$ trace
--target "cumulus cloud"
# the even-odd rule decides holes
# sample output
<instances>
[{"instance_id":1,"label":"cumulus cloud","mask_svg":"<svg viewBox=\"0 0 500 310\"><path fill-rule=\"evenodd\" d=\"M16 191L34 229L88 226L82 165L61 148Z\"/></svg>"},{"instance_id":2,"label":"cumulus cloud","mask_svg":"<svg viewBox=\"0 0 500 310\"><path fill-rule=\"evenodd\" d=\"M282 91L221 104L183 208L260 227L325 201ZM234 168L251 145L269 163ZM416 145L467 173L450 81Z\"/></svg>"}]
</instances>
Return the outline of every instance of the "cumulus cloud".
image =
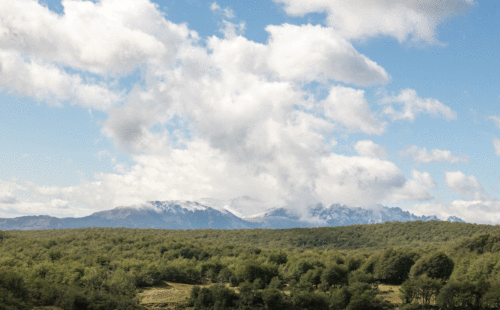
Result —
<instances>
[{"instance_id":1,"label":"cumulus cloud","mask_svg":"<svg viewBox=\"0 0 500 310\"><path fill-rule=\"evenodd\" d=\"M26 189L15 182L11 181L4 181L0 180L0 205L13 204L14 204L18 201L15 194L16 191L22 191Z\"/></svg>"},{"instance_id":2,"label":"cumulus cloud","mask_svg":"<svg viewBox=\"0 0 500 310\"><path fill-rule=\"evenodd\" d=\"M432 178L428 172L421 172L414 170L412 172L412 178L417 182L431 188L437 188L437 184Z\"/></svg>"},{"instance_id":3,"label":"cumulus cloud","mask_svg":"<svg viewBox=\"0 0 500 310\"><path fill-rule=\"evenodd\" d=\"M425 0L397 1L387 0L354 1L332 0L275 0L274 2L283 3L286 12L291 15L298 16L303 16L309 13L322 12L327 14L327 24L344 37L350 39L364 39L380 35L393 37L401 42L406 40L410 37L412 41L423 41L431 43L436 42L436 29L438 25L452 15L460 13L475 2L468 0L464 1L458 0L444 0L436 3Z\"/></svg>"},{"instance_id":4,"label":"cumulus cloud","mask_svg":"<svg viewBox=\"0 0 500 310\"><path fill-rule=\"evenodd\" d=\"M67 201L65 201L58 199L51 199L47 201L38 201L20 200L13 204L2 204L0 201L0 216L8 218L21 216L38 215L49 215L59 217L63 217L84 216L88 214L87 210L81 208L74 208L69 206Z\"/></svg>"},{"instance_id":5,"label":"cumulus cloud","mask_svg":"<svg viewBox=\"0 0 500 310\"><path fill-rule=\"evenodd\" d=\"M28 215L50 214L58 216L73 216L76 214L86 215L79 209L68 209L68 202L57 198L49 199L35 195L30 189L32 185L20 185L18 181L0 181L0 217L12 217Z\"/></svg>"},{"instance_id":6,"label":"cumulus cloud","mask_svg":"<svg viewBox=\"0 0 500 310\"><path fill-rule=\"evenodd\" d=\"M457 156L453 156L449 150L432 149L429 153L426 147L420 148L415 145L413 145L398 153L401 156L411 156L413 160L417 162L422 163L440 162L447 161L451 163L462 162L466 163L469 162L469 158L465 155Z\"/></svg>"},{"instance_id":7,"label":"cumulus cloud","mask_svg":"<svg viewBox=\"0 0 500 310\"><path fill-rule=\"evenodd\" d=\"M339 123L352 132L361 132L369 134L381 135L385 131L386 123L378 120L376 118L373 114L364 96L364 91L346 87L339 86L335 86L330 89L328 97L324 100L321 103L324 108L324 112L325 116Z\"/></svg>"},{"instance_id":8,"label":"cumulus cloud","mask_svg":"<svg viewBox=\"0 0 500 310\"><path fill-rule=\"evenodd\" d=\"M500 201L496 200L475 199L473 200L456 200L449 203L443 202L439 202L423 204L418 204L412 207L412 212L418 215L436 214L437 217L444 220L451 216L456 216L467 222L482 224L498 224L500 221Z\"/></svg>"},{"instance_id":9,"label":"cumulus cloud","mask_svg":"<svg viewBox=\"0 0 500 310\"><path fill-rule=\"evenodd\" d=\"M455 172L445 172L446 177L445 182L449 188L457 193L464 195L471 195L479 191L483 191L483 188L474 176L465 176L460 170Z\"/></svg>"},{"instance_id":10,"label":"cumulus cloud","mask_svg":"<svg viewBox=\"0 0 500 310\"><path fill-rule=\"evenodd\" d=\"M104 110L108 115L101 132L114 141L119 149L128 153L135 163L128 169L116 163L116 173L98 174L95 181L67 187L29 185L27 190L39 201L16 199L15 191L7 190L1 194L5 213L18 208L25 213L33 212L81 215L118 206L138 204L148 200L193 200L205 197L228 199L246 195L270 204L302 209L316 202L366 206L386 200L426 200L433 196L427 191L434 183L428 174L417 172L408 181L394 163L379 158L386 155L380 146L362 140L355 146L361 156L352 157L331 153L336 143L335 131L382 135L387 125L377 118L361 89L331 84L335 81L363 86L386 83L391 79L383 68L357 51L347 39L330 28L308 25L296 26L292 25L268 26L269 40L264 44L253 42L243 37L235 25L227 22L225 38L209 37L205 45L198 42L197 35L185 26L167 21L156 5L146 0L63 1L64 14L56 15L33 0L0 3L0 44L2 61L3 87L27 94L45 94L80 105ZM413 119L418 113L429 113L450 119L456 117L450 109L433 99L420 99L413 90L405 90L398 96L386 99L386 113L395 119ZM114 92L105 84L86 84L78 73L91 73L104 80L127 75L141 67L140 82L126 93ZM325 99L317 99L304 85L313 81L319 81L329 92ZM403 113L392 109L397 104L403 105Z\"/></svg>"},{"instance_id":11,"label":"cumulus cloud","mask_svg":"<svg viewBox=\"0 0 500 310\"><path fill-rule=\"evenodd\" d=\"M177 25L166 20L155 4L147 0L103 0L98 2L65 0L61 3L64 8L64 15L59 15L33 0L21 0L19 1L1 1L0 6L0 48L17 50L44 60L100 74L128 74L141 64L168 60L175 53L177 46L191 36L196 37L195 33L189 31L185 25Z\"/></svg>"},{"instance_id":12,"label":"cumulus cloud","mask_svg":"<svg viewBox=\"0 0 500 310\"><path fill-rule=\"evenodd\" d=\"M437 187L437 185L428 172L421 172L414 170L412 172L412 179L406 181L403 187L393 189L393 193L385 200L389 202L410 201L426 201L431 200L435 198L428 189Z\"/></svg>"},{"instance_id":13,"label":"cumulus cloud","mask_svg":"<svg viewBox=\"0 0 500 310\"><path fill-rule=\"evenodd\" d=\"M370 140L361 140L356 143L354 147L360 156L366 157L379 158L383 158L387 157L387 154L384 148Z\"/></svg>"},{"instance_id":14,"label":"cumulus cloud","mask_svg":"<svg viewBox=\"0 0 500 310\"><path fill-rule=\"evenodd\" d=\"M225 39L221 39L214 36L209 39L207 44L219 66L233 70L237 69L268 77L274 77L288 81L304 82L317 81L326 82L330 79L363 86L388 83L390 79L388 73L380 66L355 50L351 43L340 37L330 29L319 26L305 25L298 26L287 24L265 27L270 36L266 45L250 41L241 36L242 24L238 25L225 21L222 31L225 35Z\"/></svg>"},{"instance_id":15,"label":"cumulus cloud","mask_svg":"<svg viewBox=\"0 0 500 310\"><path fill-rule=\"evenodd\" d=\"M344 204L358 206L370 206L376 201L381 201L387 198L395 189L399 189L404 187L406 179L396 165L390 162L374 158L359 157L355 156L351 157L334 154L321 159L322 169L316 183L316 189L322 201L329 203L338 202Z\"/></svg>"},{"instance_id":16,"label":"cumulus cloud","mask_svg":"<svg viewBox=\"0 0 500 310\"><path fill-rule=\"evenodd\" d=\"M448 120L455 120L457 117L456 113L447 106L435 99L429 98L424 99L419 97L416 91L411 89L403 89L398 96L387 96L381 100L381 104L385 105L383 113L389 116L393 121L400 120L406 120L413 122L418 115L422 113L430 114L435 117L443 117ZM395 105L401 105L402 107L398 110Z\"/></svg>"},{"instance_id":17,"label":"cumulus cloud","mask_svg":"<svg viewBox=\"0 0 500 310\"><path fill-rule=\"evenodd\" d=\"M20 53L0 50L0 87L7 90L46 101L50 104L56 106L61 104L61 101L65 101L85 107L87 107L97 110L106 110L121 100L122 94L110 90L105 86L85 83L79 75L70 75L52 64L34 60L26 62Z\"/></svg>"},{"instance_id":18,"label":"cumulus cloud","mask_svg":"<svg viewBox=\"0 0 500 310\"><path fill-rule=\"evenodd\" d=\"M270 67L277 72L280 77L286 79L308 81L330 79L365 86L388 83L390 79L388 73L379 65L358 52L348 41L331 29L322 27L318 25L314 26L309 24L300 26L286 24L278 26L267 26L266 30L270 33L269 44L270 53L269 58Z\"/></svg>"},{"instance_id":19,"label":"cumulus cloud","mask_svg":"<svg viewBox=\"0 0 500 310\"><path fill-rule=\"evenodd\" d=\"M27 186L34 196L46 197L61 203L50 202L39 204L40 208L28 211L28 206L35 206L25 201L19 202L21 214L40 214L46 211L61 216L73 213L79 216L114 207L139 204L149 200L194 200L207 196L221 198L248 195L274 206L285 206L301 211L314 202L322 202L326 204L341 203L356 206L370 206L376 201L394 198L394 193L400 191L410 191L404 199L421 200L425 192L418 188L408 188L408 182L393 163L373 158L353 157L331 154L318 160L305 163L290 154L283 154L277 159L281 164L271 163L264 165L250 165L244 162L237 162L228 155L200 140L187 142L185 149L176 149L160 154L134 155L135 165L122 174L99 174L96 181L69 187L41 186L32 183Z\"/></svg>"}]
</instances>

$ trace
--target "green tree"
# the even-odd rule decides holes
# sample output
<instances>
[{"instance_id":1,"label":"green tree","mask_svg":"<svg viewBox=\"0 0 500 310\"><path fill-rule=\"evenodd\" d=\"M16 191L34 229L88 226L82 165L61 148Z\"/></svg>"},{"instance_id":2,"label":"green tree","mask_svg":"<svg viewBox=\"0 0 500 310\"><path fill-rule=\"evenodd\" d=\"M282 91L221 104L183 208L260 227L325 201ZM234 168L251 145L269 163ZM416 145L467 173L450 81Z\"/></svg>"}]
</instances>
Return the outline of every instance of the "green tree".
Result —
<instances>
[{"instance_id":1,"label":"green tree","mask_svg":"<svg viewBox=\"0 0 500 310\"><path fill-rule=\"evenodd\" d=\"M454 264L453 260L443 253L439 252L426 256L420 258L411 268L410 275L415 278L424 275L434 279L440 279L447 280L450 276L454 268Z\"/></svg>"},{"instance_id":2,"label":"green tree","mask_svg":"<svg viewBox=\"0 0 500 310\"><path fill-rule=\"evenodd\" d=\"M407 252L403 250L399 250L389 249L384 252L382 256L379 257L377 263L375 264L374 275L375 278L384 283L396 285L402 284L408 277L411 268L415 262L414 259L415 253Z\"/></svg>"},{"instance_id":3,"label":"green tree","mask_svg":"<svg viewBox=\"0 0 500 310\"><path fill-rule=\"evenodd\" d=\"M340 286L345 285L348 283L348 273L349 275L348 267L344 265L333 264L333 265L327 267L323 272L321 276L321 282L327 284L328 286L332 286L336 287Z\"/></svg>"}]
</instances>

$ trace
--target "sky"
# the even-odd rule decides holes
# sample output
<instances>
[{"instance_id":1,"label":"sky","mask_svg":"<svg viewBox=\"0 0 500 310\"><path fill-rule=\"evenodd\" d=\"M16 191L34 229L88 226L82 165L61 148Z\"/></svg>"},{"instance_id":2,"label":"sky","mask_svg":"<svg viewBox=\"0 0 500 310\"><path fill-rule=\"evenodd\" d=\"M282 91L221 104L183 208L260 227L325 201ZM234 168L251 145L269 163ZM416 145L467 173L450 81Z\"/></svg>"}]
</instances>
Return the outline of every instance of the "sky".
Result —
<instances>
[{"instance_id":1,"label":"sky","mask_svg":"<svg viewBox=\"0 0 500 310\"><path fill-rule=\"evenodd\" d=\"M278 206L305 213L311 205L338 203L355 207L373 208L378 206L399 207L417 215L456 216L473 223L500 224L500 73L500 17L495 0L390 1L294 0L219 1L185 0L97 0L19 0L0 2L0 218L46 214L59 217L80 217L99 211L156 200L199 200L203 198L227 199L248 196L269 207Z\"/></svg>"}]
</instances>

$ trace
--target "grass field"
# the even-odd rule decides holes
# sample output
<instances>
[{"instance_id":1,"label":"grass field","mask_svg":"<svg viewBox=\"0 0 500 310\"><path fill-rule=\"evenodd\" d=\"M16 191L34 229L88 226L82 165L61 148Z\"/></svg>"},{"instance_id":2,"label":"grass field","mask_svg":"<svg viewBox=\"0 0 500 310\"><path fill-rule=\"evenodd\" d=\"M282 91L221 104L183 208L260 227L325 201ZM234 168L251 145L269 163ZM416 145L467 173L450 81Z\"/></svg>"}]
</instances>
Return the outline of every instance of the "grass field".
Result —
<instances>
[{"instance_id":1,"label":"grass field","mask_svg":"<svg viewBox=\"0 0 500 310\"><path fill-rule=\"evenodd\" d=\"M140 303L149 309L188 309L187 304L193 285L177 283L168 283L164 281L162 284L152 287L140 289L137 295L140 301Z\"/></svg>"},{"instance_id":2,"label":"grass field","mask_svg":"<svg viewBox=\"0 0 500 310\"><path fill-rule=\"evenodd\" d=\"M400 297L400 295L399 286L391 285L379 284L378 287L378 292L379 290L378 296L382 297L384 300L389 302L394 305L398 306L401 305L402 301ZM400 308L395 308L398 309Z\"/></svg>"},{"instance_id":3,"label":"grass field","mask_svg":"<svg viewBox=\"0 0 500 310\"><path fill-rule=\"evenodd\" d=\"M188 301L193 285L177 283L164 282L162 284L151 287L143 288L138 291L137 296L143 306L151 310L179 310L183 309L188 310L193 308L188 306ZM378 286L379 296L394 305L399 306L401 303L399 288L398 286L379 284ZM62 310L61 308L55 307L35 307L34 310ZM290 291L284 290L285 294L289 295ZM210 284L205 285L199 285L202 286L210 286ZM239 291L236 288L235 291Z\"/></svg>"},{"instance_id":4,"label":"grass field","mask_svg":"<svg viewBox=\"0 0 500 310\"><path fill-rule=\"evenodd\" d=\"M149 309L192 309L187 306L191 290L194 285L175 283L171 283L163 282L161 285L140 289L137 295L140 301L140 303ZM394 305L399 306L402 301L400 297L399 286L392 285L378 284L378 296ZM57 310L56 308L46 309L40 308L36 310ZM286 294L289 294L289 291L285 291ZM209 286L208 284L200 286Z\"/></svg>"}]
</instances>

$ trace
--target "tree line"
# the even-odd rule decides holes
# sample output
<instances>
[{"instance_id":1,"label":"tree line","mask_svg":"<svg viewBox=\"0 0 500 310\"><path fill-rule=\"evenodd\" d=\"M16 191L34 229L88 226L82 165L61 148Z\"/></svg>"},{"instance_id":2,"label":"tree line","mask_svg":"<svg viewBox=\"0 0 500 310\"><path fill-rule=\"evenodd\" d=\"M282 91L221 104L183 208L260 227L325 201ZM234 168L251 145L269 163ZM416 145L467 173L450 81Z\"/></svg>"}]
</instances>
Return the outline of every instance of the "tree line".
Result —
<instances>
[{"instance_id":1,"label":"tree line","mask_svg":"<svg viewBox=\"0 0 500 310\"><path fill-rule=\"evenodd\" d=\"M157 285L164 281L194 285L190 299L182 306L197 309L388 309L395 307L382 299L377 289L378 284L399 285L402 302L401 309L428 309L434 307L443 309L500 309L500 235L495 226L435 222L421 223L393 223L314 229L217 231L211 230L178 231L98 228L36 231L0 231L0 309L31 309L35 306L57 306L63 309L143 309L136 295L139 288ZM364 245L355 246L365 239ZM408 231L416 235L407 237ZM431 238L432 232L439 238Z\"/></svg>"}]
</instances>

